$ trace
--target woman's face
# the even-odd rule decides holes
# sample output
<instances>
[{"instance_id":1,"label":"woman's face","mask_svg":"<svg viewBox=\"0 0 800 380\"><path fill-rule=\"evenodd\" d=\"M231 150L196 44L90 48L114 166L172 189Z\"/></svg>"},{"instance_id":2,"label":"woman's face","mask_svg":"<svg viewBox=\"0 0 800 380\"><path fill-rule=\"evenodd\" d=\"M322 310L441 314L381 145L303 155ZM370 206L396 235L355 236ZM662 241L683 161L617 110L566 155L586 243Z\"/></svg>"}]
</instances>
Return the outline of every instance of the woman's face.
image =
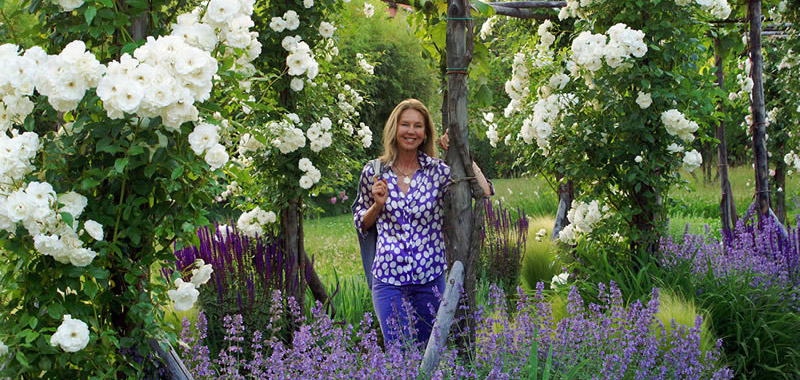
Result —
<instances>
[{"instance_id":1,"label":"woman's face","mask_svg":"<svg viewBox=\"0 0 800 380\"><path fill-rule=\"evenodd\" d=\"M397 147L399 151L416 151L421 144L422 144L425 137L425 120L422 113L414 109L405 109L400 115L398 119L396 140Z\"/></svg>"}]
</instances>

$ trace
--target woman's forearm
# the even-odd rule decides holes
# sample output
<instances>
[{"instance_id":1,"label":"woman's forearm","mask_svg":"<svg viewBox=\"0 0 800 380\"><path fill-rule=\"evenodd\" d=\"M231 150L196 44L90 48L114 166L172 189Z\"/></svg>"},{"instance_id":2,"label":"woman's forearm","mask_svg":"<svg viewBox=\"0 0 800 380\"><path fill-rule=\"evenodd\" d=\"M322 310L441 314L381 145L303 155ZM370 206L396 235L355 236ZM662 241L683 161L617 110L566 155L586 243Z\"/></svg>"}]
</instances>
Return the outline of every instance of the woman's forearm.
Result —
<instances>
[{"instance_id":1,"label":"woman's forearm","mask_svg":"<svg viewBox=\"0 0 800 380\"><path fill-rule=\"evenodd\" d=\"M492 195L491 188L486 178L477 164L473 160L472 165L474 174L479 185L484 192L484 196L488 197Z\"/></svg>"},{"instance_id":2,"label":"woman's forearm","mask_svg":"<svg viewBox=\"0 0 800 380\"><path fill-rule=\"evenodd\" d=\"M370 228L374 226L383 208L383 205L376 202L372 204L372 206L367 210L362 219L362 231L366 232Z\"/></svg>"}]
</instances>

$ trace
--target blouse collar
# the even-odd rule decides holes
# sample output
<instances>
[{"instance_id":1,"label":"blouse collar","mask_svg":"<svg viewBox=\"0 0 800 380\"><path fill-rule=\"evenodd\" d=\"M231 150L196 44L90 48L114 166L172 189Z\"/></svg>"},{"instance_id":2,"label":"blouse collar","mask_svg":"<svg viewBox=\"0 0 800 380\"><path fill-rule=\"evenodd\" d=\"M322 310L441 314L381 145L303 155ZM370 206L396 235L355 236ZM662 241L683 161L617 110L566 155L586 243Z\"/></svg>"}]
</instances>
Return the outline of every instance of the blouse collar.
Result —
<instances>
[{"instance_id":1,"label":"blouse collar","mask_svg":"<svg viewBox=\"0 0 800 380\"><path fill-rule=\"evenodd\" d=\"M417 159L420 165L423 169L435 164L435 159L431 157L422 151L421 150L417 150ZM394 163L394 161L393 161L386 166L391 167L392 167Z\"/></svg>"}]
</instances>

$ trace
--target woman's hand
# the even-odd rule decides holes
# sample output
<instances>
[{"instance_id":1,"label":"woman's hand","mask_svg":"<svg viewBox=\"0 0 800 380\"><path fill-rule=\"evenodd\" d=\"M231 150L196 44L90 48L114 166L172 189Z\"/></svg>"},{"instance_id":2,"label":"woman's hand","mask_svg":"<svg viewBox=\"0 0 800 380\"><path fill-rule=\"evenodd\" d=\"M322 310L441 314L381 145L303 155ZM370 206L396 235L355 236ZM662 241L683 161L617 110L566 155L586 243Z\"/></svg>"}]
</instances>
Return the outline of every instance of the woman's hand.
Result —
<instances>
[{"instance_id":1,"label":"woman's hand","mask_svg":"<svg viewBox=\"0 0 800 380\"><path fill-rule=\"evenodd\" d=\"M437 140L438 146L443 150L448 150L449 146L449 130L448 130Z\"/></svg>"},{"instance_id":2,"label":"woman's hand","mask_svg":"<svg viewBox=\"0 0 800 380\"><path fill-rule=\"evenodd\" d=\"M385 179L380 179L373 183L371 191L376 204L383 206L388 198L388 185Z\"/></svg>"}]
</instances>

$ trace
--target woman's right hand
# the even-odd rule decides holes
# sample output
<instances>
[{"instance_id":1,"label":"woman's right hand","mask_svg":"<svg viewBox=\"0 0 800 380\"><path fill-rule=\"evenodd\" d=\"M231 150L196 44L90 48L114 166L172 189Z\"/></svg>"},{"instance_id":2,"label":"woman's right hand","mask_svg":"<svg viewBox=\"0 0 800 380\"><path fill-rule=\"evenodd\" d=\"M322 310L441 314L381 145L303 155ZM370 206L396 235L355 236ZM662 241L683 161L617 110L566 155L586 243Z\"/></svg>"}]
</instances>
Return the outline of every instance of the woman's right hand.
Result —
<instances>
[{"instance_id":1,"label":"woman's right hand","mask_svg":"<svg viewBox=\"0 0 800 380\"><path fill-rule=\"evenodd\" d=\"M388 185L385 179L381 179L374 182L371 191L376 204L383 206L388 198Z\"/></svg>"}]
</instances>

